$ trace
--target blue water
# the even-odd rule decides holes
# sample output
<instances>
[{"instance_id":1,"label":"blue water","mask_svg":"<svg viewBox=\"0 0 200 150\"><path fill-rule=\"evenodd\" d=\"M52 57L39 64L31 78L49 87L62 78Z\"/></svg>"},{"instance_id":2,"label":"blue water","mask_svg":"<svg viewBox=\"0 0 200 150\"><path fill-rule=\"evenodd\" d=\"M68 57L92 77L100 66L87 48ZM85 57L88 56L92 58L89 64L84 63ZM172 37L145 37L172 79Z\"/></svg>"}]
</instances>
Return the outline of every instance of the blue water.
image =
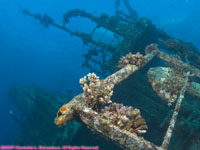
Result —
<instances>
[{"instance_id":1,"label":"blue water","mask_svg":"<svg viewBox=\"0 0 200 150\"><path fill-rule=\"evenodd\" d=\"M69 34L52 27L46 28L32 18L28 17L20 12L25 8L30 9L32 13L46 13L54 19L57 23L62 23L62 15L69 10L76 8L84 9L98 16L103 12L113 16L115 9L112 0L75 0L71 1L67 0L0 0L0 124L0 145L14 142L16 136L20 129L20 126L13 121L8 112L12 110L19 118L23 118L17 108L12 103L8 95L8 91L9 87L16 83L31 82L35 83L44 89L48 89L64 93L66 89L72 89L76 95L79 92L80 88L78 81L83 76L88 73L89 69L81 67L81 65L84 60L81 54L85 54L88 50L83 47L81 40L75 37L72 38ZM152 21L158 27L163 29L168 33L176 38L180 38L186 41L190 41L200 50L200 8L199 10L200 0L130 0L133 7L137 12L139 16L143 16L152 20ZM78 28L84 31L88 31L93 24L84 23L82 24L76 21L69 27L76 29Z\"/></svg>"}]
</instances>

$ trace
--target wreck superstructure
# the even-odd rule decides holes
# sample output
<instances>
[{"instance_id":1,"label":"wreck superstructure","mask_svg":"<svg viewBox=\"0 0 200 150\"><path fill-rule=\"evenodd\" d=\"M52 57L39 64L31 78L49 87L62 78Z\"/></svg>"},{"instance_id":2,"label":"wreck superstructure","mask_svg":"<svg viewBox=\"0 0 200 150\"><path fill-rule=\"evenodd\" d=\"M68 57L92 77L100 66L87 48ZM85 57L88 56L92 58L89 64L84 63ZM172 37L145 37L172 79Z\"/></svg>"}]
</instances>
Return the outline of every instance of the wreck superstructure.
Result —
<instances>
[{"instance_id":1,"label":"wreck superstructure","mask_svg":"<svg viewBox=\"0 0 200 150\"><path fill-rule=\"evenodd\" d=\"M152 43L158 43L161 48L178 55L185 61L190 64L199 67L200 54L196 48L190 43L174 38L155 26L152 21L146 18L141 18L137 16L135 11L131 7L127 0L124 0L125 5L127 8L130 14L126 14L118 10L115 16L109 16L104 13L99 16L95 16L91 13L89 13L84 10L77 9L71 10L67 12L63 15L63 23L61 24L56 23L51 17L46 14L42 15L38 14L33 14L27 9L24 10L23 13L36 19L40 21L40 23L47 27L53 26L66 32L73 36L79 37L82 41L84 45L88 47L88 53L84 55L85 60L81 65L88 68L92 71L90 72L95 72L99 74L104 76L108 73L111 73L117 70L117 64L120 57L130 52L135 53L141 50L144 55L144 50L146 46ZM87 33L79 31L74 31L68 28L66 24L70 24L70 19L80 17L89 19L89 20L97 25L92 29L90 33ZM103 39L107 31L113 32L113 38L110 43L103 42ZM104 28L105 32L100 36L98 40L95 40L93 36L99 28ZM99 67L93 68L91 64L94 64ZM95 59L96 55L97 56L101 57L97 60ZM114 41L118 40L122 39L116 43ZM101 69L95 69L99 68Z\"/></svg>"}]
</instances>

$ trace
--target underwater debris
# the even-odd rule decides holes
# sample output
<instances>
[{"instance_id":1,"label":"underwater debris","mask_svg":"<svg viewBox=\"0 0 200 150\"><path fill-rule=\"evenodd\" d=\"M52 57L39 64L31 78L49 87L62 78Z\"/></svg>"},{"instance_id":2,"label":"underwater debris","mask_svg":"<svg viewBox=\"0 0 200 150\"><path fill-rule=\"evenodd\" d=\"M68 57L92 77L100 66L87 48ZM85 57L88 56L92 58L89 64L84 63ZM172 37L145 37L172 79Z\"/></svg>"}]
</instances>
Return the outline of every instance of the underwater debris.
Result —
<instances>
[{"instance_id":1,"label":"underwater debris","mask_svg":"<svg viewBox=\"0 0 200 150\"><path fill-rule=\"evenodd\" d=\"M139 53L139 52L134 55L130 52L131 53L129 53L125 56L124 56L119 60L119 64L118 67L121 68L122 68L128 64L133 65L135 65L139 67L143 66L145 63L145 57Z\"/></svg>"}]
</instances>

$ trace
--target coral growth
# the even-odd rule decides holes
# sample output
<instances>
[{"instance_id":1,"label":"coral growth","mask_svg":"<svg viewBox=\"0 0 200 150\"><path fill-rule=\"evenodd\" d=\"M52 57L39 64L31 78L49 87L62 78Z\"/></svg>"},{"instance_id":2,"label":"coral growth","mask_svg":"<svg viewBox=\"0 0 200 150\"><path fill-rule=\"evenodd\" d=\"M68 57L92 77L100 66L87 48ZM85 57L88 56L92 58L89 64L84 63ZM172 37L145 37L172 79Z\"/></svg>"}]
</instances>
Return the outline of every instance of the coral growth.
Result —
<instances>
[{"instance_id":1,"label":"coral growth","mask_svg":"<svg viewBox=\"0 0 200 150\"><path fill-rule=\"evenodd\" d=\"M158 44L153 43L151 44L146 46L145 51L146 55L148 53L150 53L154 50L158 50Z\"/></svg>"},{"instance_id":2,"label":"coral growth","mask_svg":"<svg viewBox=\"0 0 200 150\"><path fill-rule=\"evenodd\" d=\"M162 67L155 67L157 68L153 68L149 69L148 73L148 77L151 84L154 90L155 91L156 91L158 95L168 102L169 105L176 100L177 96L180 92L181 88L184 86L185 80L186 72L180 72L176 70L170 68Z\"/></svg>"},{"instance_id":3,"label":"coral growth","mask_svg":"<svg viewBox=\"0 0 200 150\"><path fill-rule=\"evenodd\" d=\"M95 109L96 115L96 120L99 116L99 120L101 117L107 125L112 125L117 127L121 130L127 131L131 133L142 134L142 133L146 133L147 128L148 128L143 118L141 117L139 109L133 109L133 107L127 107L122 104L118 104L114 103L110 100L113 92L112 90L114 86L114 84L109 84L103 81L100 81L98 77L94 73L90 73L79 80L82 85L85 99L83 103L85 103L80 107L84 106L83 112L89 112L90 115L93 108L94 111ZM108 103L113 103L108 106L107 107L106 105L104 109L101 109L101 106ZM78 109L81 110L82 108Z\"/></svg>"},{"instance_id":4,"label":"coral growth","mask_svg":"<svg viewBox=\"0 0 200 150\"><path fill-rule=\"evenodd\" d=\"M173 39L169 39L163 42L165 45L167 49L181 50L179 51L181 52L185 52L189 51L192 47L191 43L187 43L182 41L182 40Z\"/></svg>"},{"instance_id":5,"label":"coral growth","mask_svg":"<svg viewBox=\"0 0 200 150\"><path fill-rule=\"evenodd\" d=\"M89 73L86 78L86 76L80 79L80 83L83 89L84 93L84 96L88 99L85 101L86 105L86 106L90 107L96 110L99 110L102 105L113 102L110 100L113 93L114 84L106 84L102 81L98 79L100 78L96 76L97 75L93 73ZM88 80L87 78L88 76Z\"/></svg>"},{"instance_id":6,"label":"coral growth","mask_svg":"<svg viewBox=\"0 0 200 150\"><path fill-rule=\"evenodd\" d=\"M183 60L184 61L185 61L189 64L191 64L199 67L199 57L197 48L192 45L192 43L181 41L183 40L173 39L169 39L163 42L163 43L169 51L170 50L171 50L177 53Z\"/></svg>"},{"instance_id":7,"label":"coral growth","mask_svg":"<svg viewBox=\"0 0 200 150\"><path fill-rule=\"evenodd\" d=\"M185 82L184 82L185 80L184 79L186 74L183 73L185 72L182 73L175 70L169 69L168 73L169 75L170 76L166 79L165 79L163 83L166 91L169 92L171 92L172 95L176 94L175 95L179 94L179 92L183 86Z\"/></svg>"},{"instance_id":8,"label":"coral growth","mask_svg":"<svg viewBox=\"0 0 200 150\"><path fill-rule=\"evenodd\" d=\"M135 55L130 52L131 53L129 53L125 56L124 56L119 60L119 64L118 66L119 68L123 68L125 66L129 64L138 66L139 67L143 66L145 63L145 57L139 53L139 52L135 54Z\"/></svg>"},{"instance_id":9,"label":"coral growth","mask_svg":"<svg viewBox=\"0 0 200 150\"><path fill-rule=\"evenodd\" d=\"M133 107L129 107L122 105L124 104L118 104L114 103L107 106L99 113L105 119L110 121L113 125L117 126L122 130L126 130L132 133L143 134L141 133L146 133L146 129L148 129L148 128L144 120L141 116L140 114L140 110L138 109L133 109Z\"/></svg>"},{"instance_id":10,"label":"coral growth","mask_svg":"<svg viewBox=\"0 0 200 150\"><path fill-rule=\"evenodd\" d=\"M190 68L192 67L184 65L183 62L179 61L178 61L175 63L172 61L166 61L165 64L166 66L174 69L178 71L179 72L188 72L192 69ZM181 60L180 56L176 55L172 55L171 57L173 61L174 60Z\"/></svg>"}]
</instances>

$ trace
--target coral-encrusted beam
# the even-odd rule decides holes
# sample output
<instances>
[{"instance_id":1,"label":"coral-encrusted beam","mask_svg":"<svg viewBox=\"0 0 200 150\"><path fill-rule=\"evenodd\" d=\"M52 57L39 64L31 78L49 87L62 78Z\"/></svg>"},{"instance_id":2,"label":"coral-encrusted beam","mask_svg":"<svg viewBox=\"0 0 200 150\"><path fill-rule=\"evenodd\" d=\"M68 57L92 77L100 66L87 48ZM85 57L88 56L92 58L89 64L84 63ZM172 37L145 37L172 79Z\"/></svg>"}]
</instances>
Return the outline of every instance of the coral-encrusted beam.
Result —
<instances>
[{"instance_id":1,"label":"coral-encrusted beam","mask_svg":"<svg viewBox=\"0 0 200 150\"><path fill-rule=\"evenodd\" d=\"M131 65L129 64L124 67L118 71L108 77L104 80L107 83L117 84L119 83L127 78L132 74L145 65L155 57L157 53L157 51L152 51L152 52L144 56L145 57L145 61L142 66L139 67L135 65Z\"/></svg>"},{"instance_id":2,"label":"coral-encrusted beam","mask_svg":"<svg viewBox=\"0 0 200 150\"><path fill-rule=\"evenodd\" d=\"M185 63L180 60L176 58L166 54L158 50L157 51L157 55L159 58L164 60L168 63L170 63L170 65L176 69L185 69L183 70L191 72L191 74L195 74L196 76L200 78L200 70L195 67Z\"/></svg>"},{"instance_id":3,"label":"coral-encrusted beam","mask_svg":"<svg viewBox=\"0 0 200 150\"><path fill-rule=\"evenodd\" d=\"M111 124L110 123L109 121L102 118L98 113L94 111L90 108L84 106L80 103L76 106L76 110L79 112L81 121L91 130L96 133L97 133L106 138L111 140L124 149L129 150L157 150L160 148L155 145L145 140L144 138L137 136L137 134L128 132L129 131L123 130L122 130L118 127Z\"/></svg>"},{"instance_id":4,"label":"coral-encrusted beam","mask_svg":"<svg viewBox=\"0 0 200 150\"><path fill-rule=\"evenodd\" d=\"M184 97L184 94L187 88L189 76L190 76L190 73L188 72L185 80L185 84L181 90L180 94L175 107L174 112L171 119L170 124L167 131L162 144L162 148L165 150L167 150L169 144L173 131L177 118L181 105L182 101Z\"/></svg>"}]
</instances>

